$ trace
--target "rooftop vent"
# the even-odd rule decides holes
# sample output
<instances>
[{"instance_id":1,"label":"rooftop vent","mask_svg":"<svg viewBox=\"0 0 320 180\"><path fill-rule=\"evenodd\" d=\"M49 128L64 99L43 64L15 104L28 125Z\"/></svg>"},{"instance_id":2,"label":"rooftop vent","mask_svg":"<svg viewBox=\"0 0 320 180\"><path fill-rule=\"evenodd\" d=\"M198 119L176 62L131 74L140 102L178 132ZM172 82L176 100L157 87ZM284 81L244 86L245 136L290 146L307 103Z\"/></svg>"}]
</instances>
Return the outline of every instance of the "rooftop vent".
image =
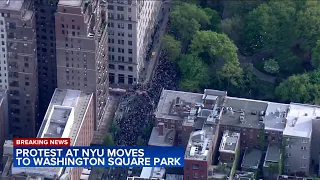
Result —
<instances>
[{"instance_id":1,"label":"rooftop vent","mask_svg":"<svg viewBox=\"0 0 320 180\"><path fill-rule=\"evenodd\" d=\"M175 101L175 104L180 104L180 97L177 97Z\"/></svg>"}]
</instances>

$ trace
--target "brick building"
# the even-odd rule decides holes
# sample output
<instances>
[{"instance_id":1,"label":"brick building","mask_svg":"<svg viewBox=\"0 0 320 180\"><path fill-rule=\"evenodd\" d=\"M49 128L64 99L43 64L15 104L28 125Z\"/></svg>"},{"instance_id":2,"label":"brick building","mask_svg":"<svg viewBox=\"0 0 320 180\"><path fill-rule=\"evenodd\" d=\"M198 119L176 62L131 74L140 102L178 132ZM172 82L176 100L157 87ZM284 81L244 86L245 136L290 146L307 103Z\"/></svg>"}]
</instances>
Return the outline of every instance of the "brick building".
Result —
<instances>
[{"instance_id":1,"label":"brick building","mask_svg":"<svg viewBox=\"0 0 320 180\"><path fill-rule=\"evenodd\" d=\"M109 90L107 50L107 22L101 16L102 9L100 0L60 0L58 4L57 11L55 18L56 45L57 59L58 88L80 90L94 93L95 119L95 127L99 128L107 103L107 99Z\"/></svg>"},{"instance_id":2,"label":"brick building","mask_svg":"<svg viewBox=\"0 0 320 180\"><path fill-rule=\"evenodd\" d=\"M197 93L192 93L179 91L163 90L155 114L157 121L154 125L158 126L158 124L163 123L165 128L171 129L175 129L177 134L177 144L182 145L186 147L191 133L196 130L201 130L206 124L217 125L222 112L221 111L221 107L227 94L223 91L219 91L206 89L203 94Z\"/></svg>"},{"instance_id":3,"label":"brick building","mask_svg":"<svg viewBox=\"0 0 320 180\"><path fill-rule=\"evenodd\" d=\"M13 137L34 137L41 122L38 122L38 86L36 41L35 24L35 15L33 9L33 1L25 0L9 0L5 1L0 1L0 14L1 12L0 23L1 34L0 38L2 43L1 46L2 50L0 54L0 65L1 69L0 76L0 88L8 90L10 133Z\"/></svg>"}]
</instances>

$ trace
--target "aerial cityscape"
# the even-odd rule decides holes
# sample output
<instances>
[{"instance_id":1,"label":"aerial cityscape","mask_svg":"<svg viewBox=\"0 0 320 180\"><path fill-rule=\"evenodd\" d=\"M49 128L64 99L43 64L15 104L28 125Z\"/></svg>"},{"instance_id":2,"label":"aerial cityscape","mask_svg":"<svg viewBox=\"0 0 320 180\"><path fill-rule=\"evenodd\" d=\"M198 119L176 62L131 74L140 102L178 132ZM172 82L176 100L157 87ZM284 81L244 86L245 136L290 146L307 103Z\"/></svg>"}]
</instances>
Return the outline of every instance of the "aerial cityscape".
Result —
<instances>
[{"instance_id":1,"label":"aerial cityscape","mask_svg":"<svg viewBox=\"0 0 320 180\"><path fill-rule=\"evenodd\" d=\"M310 0L104 0L0 0L0 37L1 42L0 67L0 180L228 180L320 180L320 1ZM184 148L184 168L145 167L113 168L84 168L68 167L51 168L13 167L13 138L70 138L71 146L143 146L166 147L180 146Z\"/></svg>"}]
</instances>

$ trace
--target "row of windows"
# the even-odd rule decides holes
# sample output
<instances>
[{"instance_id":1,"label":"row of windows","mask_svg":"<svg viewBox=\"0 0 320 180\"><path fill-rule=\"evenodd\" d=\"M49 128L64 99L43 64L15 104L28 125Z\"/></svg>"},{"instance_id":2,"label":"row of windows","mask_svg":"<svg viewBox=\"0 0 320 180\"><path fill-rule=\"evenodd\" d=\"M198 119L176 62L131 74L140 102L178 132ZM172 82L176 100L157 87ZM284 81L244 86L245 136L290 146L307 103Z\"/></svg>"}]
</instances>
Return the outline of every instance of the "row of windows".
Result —
<instances>
[{"instance_id":1,"label":"row of windows","mask_svg":"<svg viewBox=\"0 0 320 180\"><path fill-rule=\"evenodd\" d=\"M125 70L125 66L123 65L118 65L118 70L123 70L124 71ZM109 64L109 69L111 69L115 70L115 65L111 64ZM133 71L133 67L132 66L128 66L128 71L132 71L131 72Z\"/></svg>"},{"instance_id":2,"label":"row of windows","mask_svg":"<svg viewBox=\"0 0 320 180\"><path fill-rule=\"evenodd\" d=\"M113 36L114 34L114 30L110 30L109 28L108 32L108 36L109 35ZM122 32L119 31L118 34L119 37L125 37L124 34L126 33ZM129 39L130 38L132 38L132 34L130 31L128 34Z\"/></svg>"},{"instance_id":3,"label":"row of windows","mask_svg":"<svg viewBox=\"0 0 320 180\"><path fill-rule=\"evenodd\" d=\"M117 60L121 62L125 62L125 57L123 56L118 56L118 59ZM115 56L114 55L110 55L109 53L108 57L110 61L115 61ZM128 57L128 61L126 62L132 63L133 58L132 57Z\"/></svg>"},{"instance_id":4,"label":"row of windows","mask_svg":"<svg viewBox=\"0 0 320 180\"><path fill-rule=\"evenodd\" d=\"M123 74L118 74L118 83L120 84L124 84L125 82L126 76ZM116 79L115 79L116 77L114 73L109 73L109 82L110 84L114 84ZM128 84L133 84L136 80L136 78L132 78L134 77L132 75L128 75L127 80L128 78Z\"/></svg>"},{"instance_id":5,"label":"row of windows","mask_svg":"<svg viewBox=\"0 0 320 180\"><path fill-rule=\"evenodd\" d=\"M117 27L120 29L124 29L125 27L125 23L117 23ZM114 27L114 22L108 22L108 27L114 28L115 26ZM127 28L128 30L132 30L133 29L133 25L131 24L127 24Z\"/></svg>"}]
</instances>

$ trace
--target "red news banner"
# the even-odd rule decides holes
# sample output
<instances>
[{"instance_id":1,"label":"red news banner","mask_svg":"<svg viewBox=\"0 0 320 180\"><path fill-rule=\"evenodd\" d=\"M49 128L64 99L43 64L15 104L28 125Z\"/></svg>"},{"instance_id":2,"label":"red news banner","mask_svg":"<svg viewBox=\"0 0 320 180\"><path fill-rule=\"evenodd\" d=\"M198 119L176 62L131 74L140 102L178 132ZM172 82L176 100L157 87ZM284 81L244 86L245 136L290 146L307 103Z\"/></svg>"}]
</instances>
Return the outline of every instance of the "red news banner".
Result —
<instances>
[{"instance_id":1,"label":"red news banner","mask_svg":"<svg viewBox=\"0 0 320 180\"><path fill-rule=\"evenodd\" d=\"M15 147L20 146L60 146L58 147L65 146L70 146L70 138L14 138L13 140L13 144Z\"/></svg>"}]
</instances>

